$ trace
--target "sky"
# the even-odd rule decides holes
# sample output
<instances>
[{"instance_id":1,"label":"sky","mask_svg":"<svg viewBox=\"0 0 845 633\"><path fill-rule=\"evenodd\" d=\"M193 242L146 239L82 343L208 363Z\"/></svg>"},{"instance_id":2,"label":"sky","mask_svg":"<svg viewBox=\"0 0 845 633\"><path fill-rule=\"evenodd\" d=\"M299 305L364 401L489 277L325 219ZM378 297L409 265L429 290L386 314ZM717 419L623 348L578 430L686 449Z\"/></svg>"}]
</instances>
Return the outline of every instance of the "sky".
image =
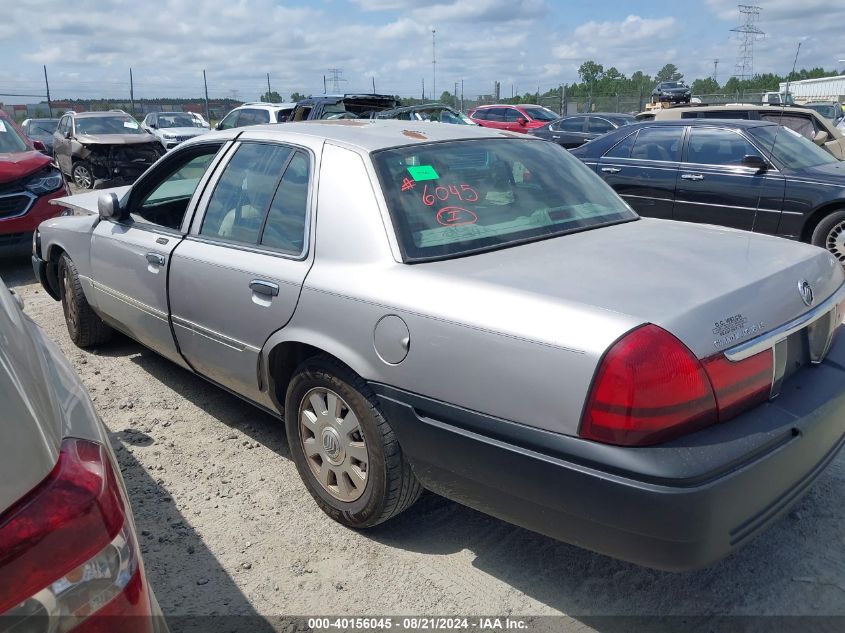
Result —
<instances>
[{"instance_id":1,"label":"sky","mask_svg":"<svg viewBox=\"0 0 845 633\"><path fill-rule=\"evenodd\" d=\"M435 81L436 96L463 80L466 97L491 93L497 79L504 94L541 91L578 80L577 69L587 58L629 74L639 69L652 75L667 62L675 63L688 80L712 75L717 58L720 84L734 72L738 37L729 31L740 23L736 0L602 0L598 2L551 0L242 0L146 0L142 3L119 0L17 0L3 7L0 32L0 102L33 103L40 99L7 93L44 95L43 65L47 66L52 98L129 98L129 68L133 70L135 97L197 97L203 92L202 70L207 70L209 96L256 100L266 89L269 72L271 88L286 97L292 92L322 94L324 77L333 68L342 69L341 91L376 91L404 96L420 96L424 78L428 97ZM761 11L758 27L767 34L754 43L754 71L784 74L791 69L796 48L801 43L798 66L845 69L845 3L840 0L758 0ZM436 75L432 73L432 29L436 30Z\"/></svg>"}]
</instances>

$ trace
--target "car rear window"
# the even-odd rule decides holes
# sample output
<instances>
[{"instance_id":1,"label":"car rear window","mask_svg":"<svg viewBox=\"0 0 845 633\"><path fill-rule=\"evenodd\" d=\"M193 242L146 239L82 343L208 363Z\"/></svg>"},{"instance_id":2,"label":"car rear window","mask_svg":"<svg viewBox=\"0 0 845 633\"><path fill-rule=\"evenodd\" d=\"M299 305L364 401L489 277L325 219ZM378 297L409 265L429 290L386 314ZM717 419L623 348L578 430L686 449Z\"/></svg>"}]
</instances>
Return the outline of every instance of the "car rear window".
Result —
<instances>
[{"instance_id":1,"label":"car rear window","mask_svg":"<svg viewBox=\"0 0 845 633\"><path fill-rule=\"evenodd\" d=\"M405 262L448 258L630 220L638 217L602 180L560 146L548 142L514 139L484 139L422 144L374 152L372 156Z\"/></svg>"}]
</instances>

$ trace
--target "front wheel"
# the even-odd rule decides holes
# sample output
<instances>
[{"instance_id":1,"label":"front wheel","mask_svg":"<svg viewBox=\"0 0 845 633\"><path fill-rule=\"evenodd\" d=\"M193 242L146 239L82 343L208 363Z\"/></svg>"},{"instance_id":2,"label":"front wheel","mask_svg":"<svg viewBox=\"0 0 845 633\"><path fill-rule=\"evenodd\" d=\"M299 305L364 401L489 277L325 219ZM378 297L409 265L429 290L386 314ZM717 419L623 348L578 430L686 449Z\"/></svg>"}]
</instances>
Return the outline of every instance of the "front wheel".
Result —
<instances>
[{"instance_id":1,"label":"front wheel","mask_svg":"<svg viewBox=\"0 0 845 633\"><path fill-rule=\"evenodd\" d=\"M85 348L106 342L111 338L112 332L111 327L104 323L87 302L75 264L67 254L62 254L59 260L58 269L58 274L63 311L69 335L74 344L81 348Z\"/></svg>"},{"instance_id":2,"label":"front wheel","mask_svg":"<svg viewBox=\"0 0 845 633\"><path fill-rule=\"evenodd\" d=\"M812 234L811 241L814 245L825 248L829 251L845 266L845 208L834 212L823 218L815 228Z\"/></svg>"},{"instance_id":3,"label":"front wheel","mask_svg":"<svg viewBox=\"0 0 845 633\"><path fill-rule=\"evenodd\" d=\"M92 168L90 164L84 161L78 161L73 164L71 172L71 176L74 183L80 188L89 189L93 187L95 180Z\"/></svg>"},{"instance_id":4,"label":"front wheel","mask_svg":"<svg viewBox=\"0 0 845 633\"><path fill-rule=\"evenodd\" d=\"M415 503L423 488L414 475L388 422L379 411L375 396L363 379L334 359L322 355L306 360L298 367L288 387L285 399L285 424L291 454L303 481L320 508L333 519L348 527L363 528L378 524L402 512Z\"/></svg>"}]
</instances>

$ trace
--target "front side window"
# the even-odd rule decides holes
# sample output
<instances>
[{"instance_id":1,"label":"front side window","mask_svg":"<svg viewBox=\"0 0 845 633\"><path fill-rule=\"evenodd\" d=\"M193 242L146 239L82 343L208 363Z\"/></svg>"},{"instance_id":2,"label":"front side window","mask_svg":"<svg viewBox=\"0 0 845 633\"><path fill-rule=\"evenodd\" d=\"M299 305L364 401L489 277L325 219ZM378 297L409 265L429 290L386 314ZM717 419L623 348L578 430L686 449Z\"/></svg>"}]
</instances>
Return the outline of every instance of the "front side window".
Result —
<instances>
[{"instance_id":1,"label":"front side window","mask_svg":"<svg viewBox=\"0 0 845 633\"><path fill-rule=\"evenodd\" d=\"M240 111L240 115L238 121L238 127L269 123L270 119L269 113L267 110L257 109L244 109Z\"/></svg>"},{"instance_id":2,"label":"front side window","mask_svg":"<svg viewBox=\"0 0 845 633\"><path fill-rule=\"evenodd\" d=\"M225 168L210 199L200 231L203 236L250 244L257 244L265 215L273 199L274 192L293 151L289 148L281 145L258 143L244 143L238 149Z\"/></svg>"},{"instance_id":3,"label":"front side window","mask_svg":"<svg viewBox=\"0 0 845 633\"><path fill-rule=\"evenodd\" d=\"M527 140L502 138L423 144L373 152L372 156L405 261L445 258L554 236L607 224L636 219L637 215L588 168L557 144Z\"/></svg>"},{"instance_id":4,"label":"front side window","mask_svg":"<svg viewBox=\"0 0 845 633\"><path fill-rule=\"evenodd\" d=\"M76 118L76 135L123 134L143 134L145 133L135 119L127 115L108 115L106 116L86 117Z\"/></svg>"},{"instance_id":5,"label":"front side window","mask_svg":"<svg viewBox=\"0 0 845 633\"><path fill-rule=\"evenodd\" d=\"M181 159L169 161L170 172L144 196L136 208L129 212L133 221L162 226L175 230L180 228L189 203L202 177L209 167L220 146L219 144L210 145L194 148L181 154Z\"/></svg>"},{"instance_id":6,"label":"front side window","mask_svg":"<svg viewBox=\"0 0 845 633\"><path fill-rule=\"evenodd\" d=\"M189 114L177 113L162 113L158 115L157 120L158 127L163 129L167 128L196 127L194 119Z\"/></svg>"},{"instance_id":7,"label":"front side window","mask_svg":"<svg viewBox=\"0 0 845 633\"><path fill-rule=\"evenodd\" d=\"M508 108L506 111L505 121L510 123L514 123L526 117L521 112L515 108Z\"/></svg>"},{"instance_id":8,"label":"front side window","mask_svg":"<svg viewBox=\"0 0 845 633\"><path fill-rule=\"evenodd\" d=\"M550 122L559 118L559 115L545 107L525 107L524 105L523 109L525 112L532 120L546 122Z\"/></svg>"},{"instance_id":9,"label":"front side window","mask_svg":"<svg viewBox=\"0 0 845 633\"><path fill-rule=\"evenodd\" d=\"M684 129L680 126L667 126L665 127L647 127L640 130L631 152L631 158L635 159L661 161L679 161L682 137Z\"/></svg>"},{"instance_id":10,"label":"front side window","mask_svg":"<svg viewBox=\"0 0 845 633\"><path fill-rule=\"evenodd\" d=\"M734 131L714 128L699 128L695 127L690 130L686 162L691 163L710 165L729 165L740 166L745 155L760 155L755 147L741 135Z\"/></svg>"}]
</instances>

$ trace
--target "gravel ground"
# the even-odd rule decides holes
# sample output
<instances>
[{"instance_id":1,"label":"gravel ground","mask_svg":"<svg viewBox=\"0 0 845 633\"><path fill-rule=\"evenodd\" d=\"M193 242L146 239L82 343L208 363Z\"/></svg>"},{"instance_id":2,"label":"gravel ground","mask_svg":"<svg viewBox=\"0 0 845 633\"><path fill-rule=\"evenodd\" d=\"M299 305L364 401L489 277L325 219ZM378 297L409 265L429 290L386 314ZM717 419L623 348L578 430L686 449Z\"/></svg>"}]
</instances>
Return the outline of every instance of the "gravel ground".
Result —
<instances>
[{"instance_id":1,"label":"gravel ground","mask_svg":"<svg viewBox=\"0 0 845 633\"><path fill-rule=\"evenodd\" d=\"M0 262L0 276L25 298L27 313L57 342L75 366L111 432L133 504L148 574L165 614L343 615L426 614L570 615L556 623L557 630L583 630L596 626L589 616L614 614L643 615L845 615L845 455L840 455L801 503L763 536L718 565L702 571L679 574L662 573L603 557L516 527L430 494L394 521L360 534L337 525L320 512L299 480L279 422L121 336L94 354L76 349L68 338L60 306L39 289L26 260Z\"/></svg>"}]
</instances>

